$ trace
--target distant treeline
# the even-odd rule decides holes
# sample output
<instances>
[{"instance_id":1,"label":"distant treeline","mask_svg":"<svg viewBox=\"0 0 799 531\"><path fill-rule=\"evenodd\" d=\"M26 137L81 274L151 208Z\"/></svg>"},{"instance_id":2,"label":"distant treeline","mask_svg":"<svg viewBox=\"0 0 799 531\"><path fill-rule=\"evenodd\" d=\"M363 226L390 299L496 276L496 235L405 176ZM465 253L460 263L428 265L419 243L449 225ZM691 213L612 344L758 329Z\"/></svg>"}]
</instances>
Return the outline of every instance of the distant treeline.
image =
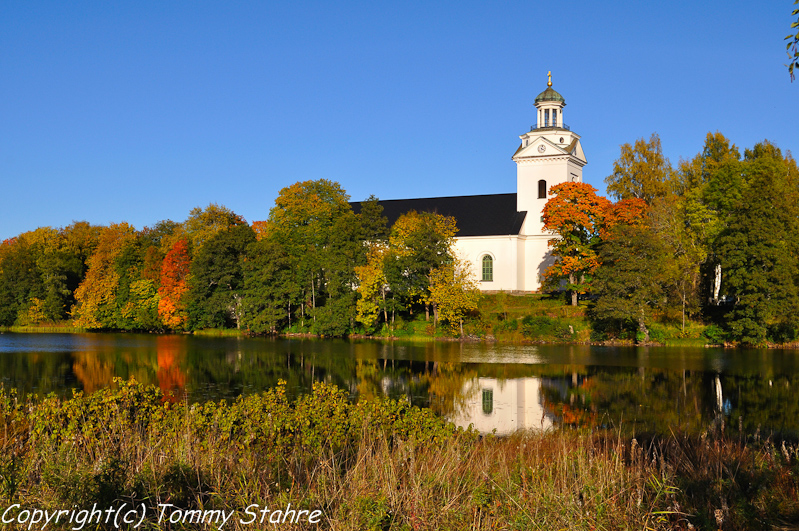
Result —
<instances>
[{"instance_id":1,"label":"distant treeline","mask_svg":"<svg viewBox=\"0 0 799 531\"><path fill-rule=\"evenodd\" d=\"M410 212L399 219L389 231L376 198L363 202L360 214L355 214L339 184L321 180L297 183L282 190L266 221L250 224L229 209L215 204L193 210L182 224L167 220L138 231L125 222L104 227L77 222L63 229L43 227L4 242L0 248L0 325L27 325L71 319L76 326L90 329L183 331L210 328L242 328L256 333L303 332L332 336L374 331L379 311L390 324L398 312L432 311L431 318L459 326L464 312L475 307L477 292L465 277L453 253L456 220L435 214ZM453 285L460 297L453 300Z\"/></svg>"},{"instance_id":2,"label":"distant treeline","mask_svg":"<svg viewBox=\"0 0 799 531\"><path fill-rule=\"evenodd\" d=\"M398 319L411 320L423 313L434 326L443 321L450 332L463 334L464 320L472 333L492 330L488 318L477 311L479 295L466 265L455 254L456 220L431 213L409 212L388 228L377 199L369 198L356 215L339 184L321 180L297 183L282 190L266 221L249 223L227 208L213 204L193 210L182 224L168 220L138 231L126 223L98 227L82 221L60 229L43 227L3 242L0 246L0 326L70 321L86 329L189 331L208 328L237 328L257 333L303 332L334 336L390 330ZM799 175L795 159L767 141L741 153L722 134L708 134L703 152L673 168L662 152L658 135L623 146L606 186L614 204L585 183L566 183L553 187L544 214L545 227L553 233L552 251L557 261L543 276L546 290L566 293L568 301L588 305L595 338L634 337L647 341L651 323L658 320L683 326L687 318L709 323L709 339L755 345L796 341L799 324Z\"/></svg>"}]
</instances>

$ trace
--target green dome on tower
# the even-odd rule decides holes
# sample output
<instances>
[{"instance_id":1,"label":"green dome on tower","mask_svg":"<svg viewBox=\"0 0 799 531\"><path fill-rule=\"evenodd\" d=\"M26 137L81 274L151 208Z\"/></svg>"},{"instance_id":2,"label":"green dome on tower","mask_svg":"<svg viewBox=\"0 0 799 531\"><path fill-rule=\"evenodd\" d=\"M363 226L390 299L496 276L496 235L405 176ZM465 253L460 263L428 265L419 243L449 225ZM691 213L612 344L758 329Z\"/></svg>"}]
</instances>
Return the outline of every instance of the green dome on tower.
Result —
<instances>
[{"instance_id":1,"label":"green dome on tower","mask_svg":"<svg viewBox=\"0 0 799 531\"><path fill-rule=\"evenodd\" d=\"M565 103L565 100L563 96L549 86L546 90L540 93L535 99L535 103L541 102L552 101L563 103Z\"/></svg>"}]
</instances>

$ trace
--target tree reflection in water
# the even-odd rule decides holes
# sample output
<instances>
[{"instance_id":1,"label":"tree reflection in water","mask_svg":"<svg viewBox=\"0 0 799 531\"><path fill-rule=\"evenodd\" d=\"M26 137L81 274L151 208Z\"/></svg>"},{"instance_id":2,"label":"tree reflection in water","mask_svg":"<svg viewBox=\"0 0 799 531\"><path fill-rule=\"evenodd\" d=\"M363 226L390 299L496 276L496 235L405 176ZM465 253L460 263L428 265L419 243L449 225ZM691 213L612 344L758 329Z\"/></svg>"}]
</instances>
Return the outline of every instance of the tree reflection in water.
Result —
<instances>
[{"instance_id":1,"label":"tree reflection in water","mask_svg":"<svg viewBox=\"0 0 799 531\"><path fill-rule=\"evenodd\" d=\"M463 425L473 423L482 430L511 431L517 427L579 426L612 429L632 433L699 433L724 420L729 429L740 429L747 434L775 432L793 438L799 434L799 356L790 351L728 351L708 349L625 349L582 346L502 346L435 343L411 344L398 342L281 340L258 338L215 338L121 334L4 334L0 336L0 378L4 386L17 388L24 393L46 394L52 392L68 395L73 387L89 393L113 383L114 376L156 385L175 399L199 401L234 397L275 387L279 379L286 380L289 394L308 393L314 381L330 382L348 391L353 399L381 396L403 398Z\"/></svg>"}]
</instances>

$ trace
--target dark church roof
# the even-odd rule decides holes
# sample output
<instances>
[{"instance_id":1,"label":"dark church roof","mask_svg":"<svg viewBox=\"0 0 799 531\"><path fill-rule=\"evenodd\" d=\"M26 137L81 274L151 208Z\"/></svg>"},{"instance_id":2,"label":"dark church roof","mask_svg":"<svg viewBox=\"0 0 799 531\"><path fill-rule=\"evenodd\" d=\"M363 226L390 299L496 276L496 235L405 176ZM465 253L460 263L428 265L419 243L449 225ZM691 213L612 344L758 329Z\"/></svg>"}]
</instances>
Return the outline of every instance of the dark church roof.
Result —
<instances>
[{"instance_id":1,"label":"dark church roof","mask_svg":"<svg viewBox=\"0 0 799 531\"><path fill-rule=\"evenodd\" d=\"M379 204L383 207L383 215L387 217L389 227L403 214L413 210L420 212L431 212L456 218L458 231L455 237L505 235L518 235L527 212L517 212L517 193L501 194L390 200L380 200ZM360 212L361 202L351 202L351 206L356 213Z\"/></svg>"}]
</instances>

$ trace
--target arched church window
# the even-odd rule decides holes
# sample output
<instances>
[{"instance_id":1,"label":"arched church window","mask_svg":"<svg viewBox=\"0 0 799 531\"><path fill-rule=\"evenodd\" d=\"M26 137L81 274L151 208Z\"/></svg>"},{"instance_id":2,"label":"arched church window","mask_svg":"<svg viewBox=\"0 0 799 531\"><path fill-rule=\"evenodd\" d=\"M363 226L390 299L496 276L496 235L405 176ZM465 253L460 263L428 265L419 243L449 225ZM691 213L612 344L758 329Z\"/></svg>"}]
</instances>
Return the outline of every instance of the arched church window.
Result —
<instances>
[{"instance_id":1,"label":"arched church window","mask_svg":"<svg viewBox=\"0 0 799 531\"><path fill-rule=\"evenodd\" d=\"M539 180L538 183L538 198L546 198L547 190L546 181L544 180Z\"/></svg>"},{"instance_id":2,"label":"arched church window","mask_svg":"<svg viewBox=\"0 0 799 531\"><path fill-rule=\"evenodd\" d=\"M484 255L482 259L482 281L490 282L493 281L493 258L489 255Z\"/></svg>"}]
</instances>

